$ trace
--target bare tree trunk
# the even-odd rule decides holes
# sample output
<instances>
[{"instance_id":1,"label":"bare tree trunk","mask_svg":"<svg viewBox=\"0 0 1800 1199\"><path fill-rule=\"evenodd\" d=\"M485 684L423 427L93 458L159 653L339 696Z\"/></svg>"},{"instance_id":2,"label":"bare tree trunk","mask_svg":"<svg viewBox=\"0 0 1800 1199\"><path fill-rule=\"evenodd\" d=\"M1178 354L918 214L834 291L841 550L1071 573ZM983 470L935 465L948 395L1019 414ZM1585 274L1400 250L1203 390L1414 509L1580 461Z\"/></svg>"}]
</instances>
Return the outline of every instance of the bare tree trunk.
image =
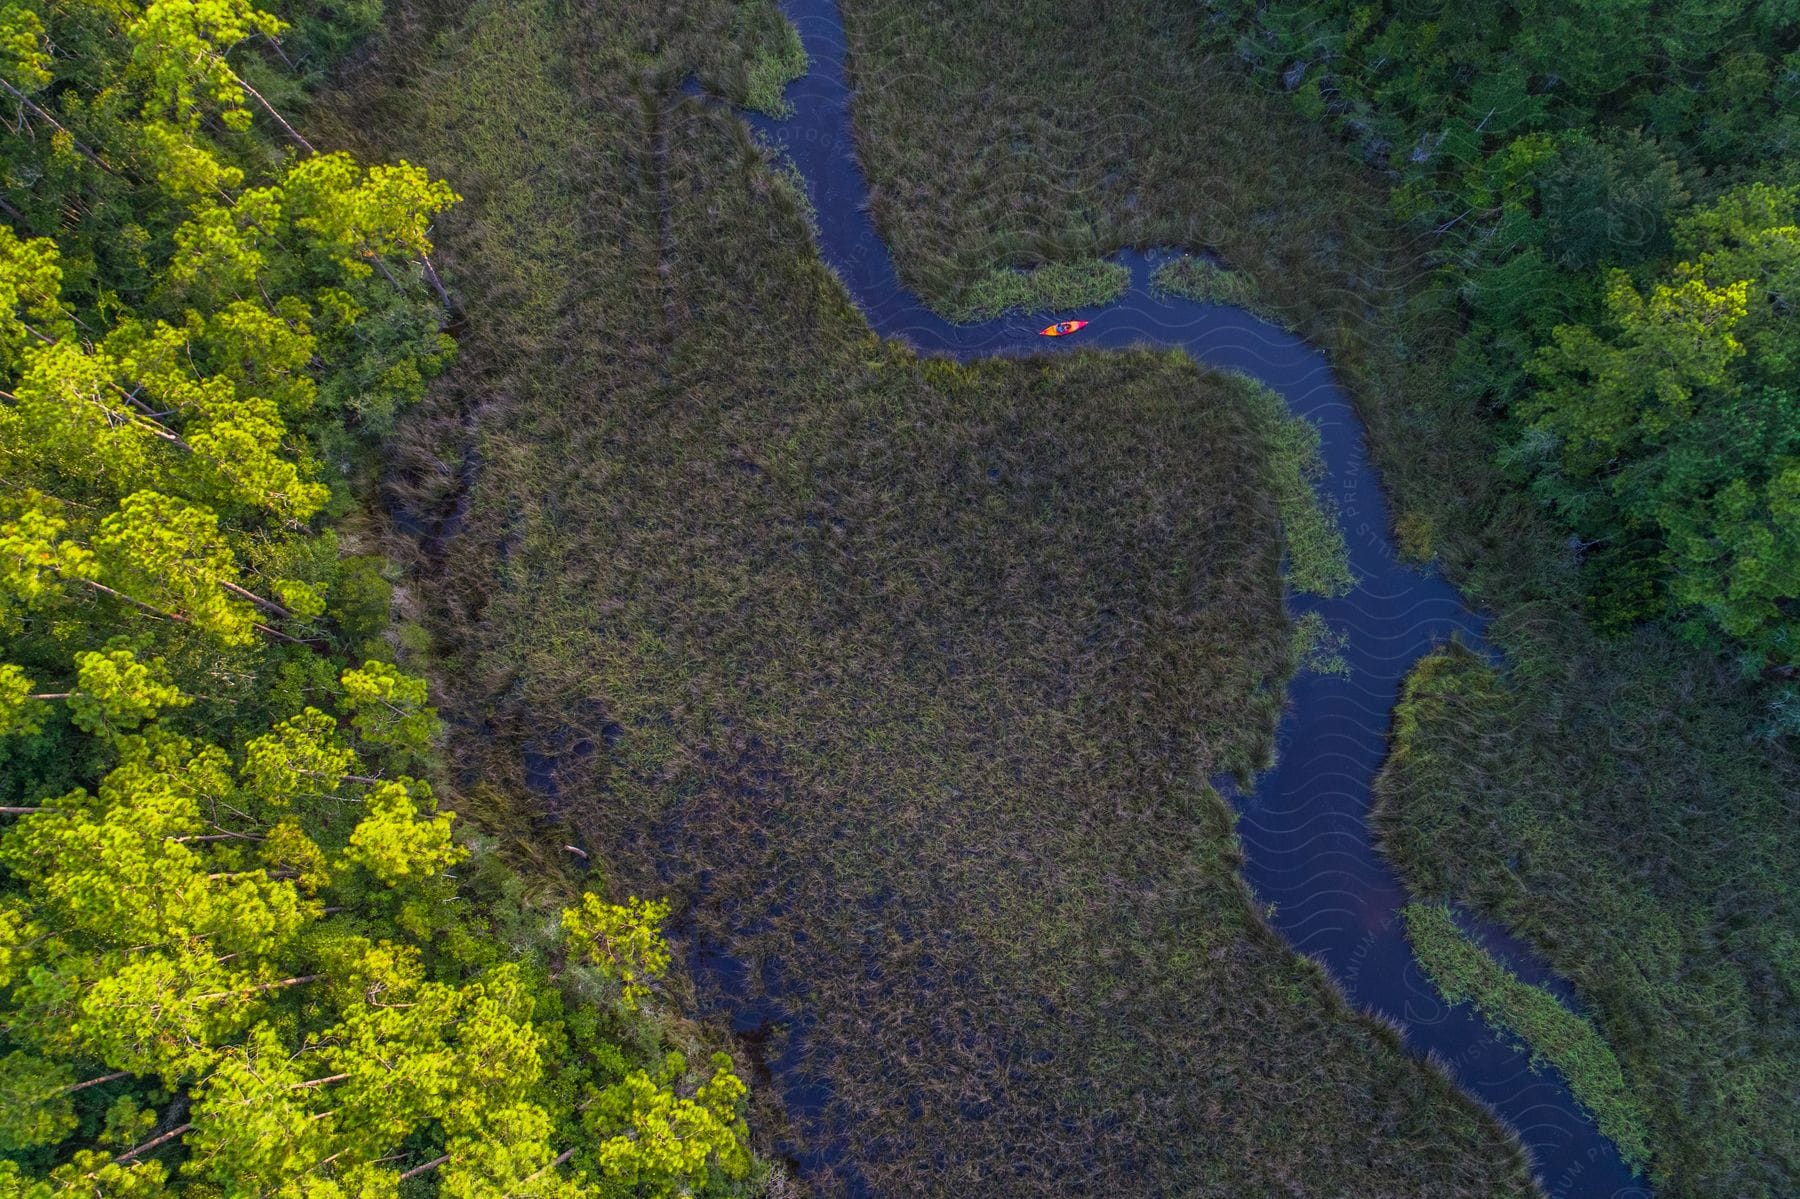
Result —
<instances>
[{"instance_id":1,"label":"bare tree trunk","mask_svg":"<svg viewBox=\"0 0 1800 1199\"><path fill-rule=\"evenodd\" d=\"M447 1153L437 1158L399 1174L399 1181L404 1181L432 1170L443 1164L447 1163L451 1158Z\"/></svg>"},{"instance_id":2,"label":"bare tree trunk","mask_svg":"<svg viewBox=\"0 0 1800 1199\"><path fill-rule=\"evenodd\" d=\"M160 1146L178 1137L191 1129L191 1122L186 1122L163 1134L128 1150L114 1159L115 1163L123 1163Z\"/></svg>"},{"instance_id":3,"label":"bare tree trunk","mask_svg":"<svg viewBox=\"0 0 1800 1199\"><path fill-rule=\"evenodd\" d=\"M258 102L292 139L310 153L317 153L315 147L302 135L291 126L287 121L256 89L240 76L233 72L233 78L244 91Z\"/></svg>"},{"instance_id":4,"label":"bare tree trunk","mask_svg":"<svg viewBox=\"0 0 1800 1199\"><path fill-rule=\"evenodd\" d=\"M132 1072L122 1070L68 1086L62 1090L65 1094L78 1092L85 1089L132 1076Z\"/></svg>"}]
</instances>

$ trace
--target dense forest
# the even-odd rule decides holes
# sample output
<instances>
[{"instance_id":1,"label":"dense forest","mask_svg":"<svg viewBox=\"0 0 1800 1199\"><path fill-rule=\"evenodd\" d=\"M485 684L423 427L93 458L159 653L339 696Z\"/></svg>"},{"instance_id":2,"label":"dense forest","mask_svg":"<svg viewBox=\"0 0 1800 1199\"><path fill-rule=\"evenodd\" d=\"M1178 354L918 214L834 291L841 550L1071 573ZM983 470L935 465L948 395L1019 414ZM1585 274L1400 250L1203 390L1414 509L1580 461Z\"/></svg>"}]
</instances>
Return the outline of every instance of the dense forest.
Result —
<instances>
[{"instance_id":1,"label":"dense forest","mask_svg":"<svg viewBox=\"0 0 1800 1199\"><path fill-rule=\"evenodd\" d=\"M463 1196L724 1193L750 1174L740 1083L723 1055L689 1061L639 1009L667 965L660 904L522 884L494 842L462 835L434 795L441 724L422 680L392 665L389 566L370 550L365 526L376 448L453 355L429 240L430 222L458 198L420 168L319 151L290 123L336 55L371 30L381 6L289 6L281 16L241 0L94 2L0 6L7 116L0 252L0 475L0 635L0 778L0 1194L392 1194L405 1182Z\"/></svg>"},{"instance_id":2,"label":"dense forest","mask_svg":"<svg viewBox=\"0 0 1800 1199\"><path fill-rule=\"evenodd\" d=\"M1329 121L1364 159L1394 175L1394 213L1431 230L1437 285L1464 320L1451 380L1501 422L1501 462L1570 528L1594 622L1609 631L1660 620L1684 640L1724 655L1745 678L1767 680L1765 736L1800 732L1800 609L1800 412L1795 289L1799 282L1800 17L1783 4L1726 5L1673 2L1626 9L1605 5L1466 5L1424 13L1402 6L1318 4L1210 5L1230 30L1233 50L1289 92L1302 111Z\"/></svg>"}]
</instances>

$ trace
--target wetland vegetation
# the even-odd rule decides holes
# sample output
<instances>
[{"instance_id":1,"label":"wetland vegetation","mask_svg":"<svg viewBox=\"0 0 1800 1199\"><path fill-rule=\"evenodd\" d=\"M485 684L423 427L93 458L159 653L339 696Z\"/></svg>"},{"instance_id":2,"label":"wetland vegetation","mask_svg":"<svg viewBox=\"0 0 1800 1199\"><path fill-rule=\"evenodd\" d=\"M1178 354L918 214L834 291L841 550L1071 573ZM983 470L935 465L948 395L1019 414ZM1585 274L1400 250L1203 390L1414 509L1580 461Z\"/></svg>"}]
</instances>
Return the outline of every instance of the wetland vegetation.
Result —
<instances>
[{"instance_id":1,"label":"wetland vegetation","mask_svg":"<svg viewBox=\"0 0 1800 1199\"><path fill-rule=\"evenodd\" d=\"M1285 611L1284 589L1338 596L1355 585L1334 510L1318 496L1319 432L1258 385L1149 349L956 364L875 337L813 246L810 200L732 107L780 115L807 55L775 0L394 0L337 4L0 1L0 368L0 1199L83 1193L591 1197L849 1194L1534 1196L1542 1188L1508 1129L1278 937L1245 882L1233 811L1208 780L1265 769L1292 673L1347 671L1342 632ZM1118 246L1177 246L1156 287L1257 312L1324 348L1366 420L1403 546L1493 610L1498 663L1453 645L1420 661L1398 707L1374 822L1412 890L1408 932L1443 995L1472 1002L1560 1071L1620 1150L1670 1196L1791 1194L1800 1174L1796 767L1800 463L1795 18L1775 4L1717 11L1686 0L1602 48L1568 15L1473 9L1440 21L1336 0L1068 5L843 0L860 160L904 282L956 320L1105 303L1128 285ZM1573 986L1579 1015L1464 936L1446 901L1516 930Z\"/></svg>"},{"instance_id":2,"label":"wetland vegetation","mask_svg":"<svg viewBox=\"0 0 1800 1199\"><path fill-rule=\"evenodd\" d=\"M1003 1175L1018 1193L1204 1185L1245 1194L1346 1179L1384 1194L1530 1193L1524 1162L1504 1132L1440 1074L1400 1053L1391 1031L1348 1010L1316 969L1270 934L1239 880L1230 813L1206 778L1263 765L1292 650L1280 599L1281 513L1306 507L1308 446L1275 404L1176 355L1140 353L959 366L878 342L810 251L803 206L727 110L681 93L712 9L629 13L477 4L433 44L432 65L355 103L466 195L439 239L468 311L496 316L462 335L459 365L395 446L391 487L409 511L451 510L458 478L441 463L479 462L455 536L414 563L458 721L482 734L454 740L458 775L472 792L525 790L531 760L553 807L630 889L673 896L701 1012L762 1004L768 1026L744 1028L763 1062L804 1055L757 1091L751 1122L823 1188L943 1194ZM1316 515L1321 577L1332 578L1331 522Z\"/></svg>"},{"instance_id":3,"label":"wetland vegetation","mask_svg":"<svg viewBox=\"0 0 1800 1199\"><path fill-rule=\"evenodd\" d=\"M1403 6L1302 3L1061 7L1054 4L919 6L892 0L848 0L860 146L877 190L876 218L914 284L949 311L984 270L1088 258L1122 244L1177 244L1211 252L1188 283L1276 316L1328 348L1366 416L1405 550L1433 560L1498 617L1489 635L1507 661L1501 673L1455 651L1422 664L1399 718L1380 820L1393 859L1422 894L1465 901L1523 933L1575 984L1646 1116L1655 1180L1671 1194L1785 1194L1795 1187L1800 1111L1789 1082L1800 1052L1793 757L1796 544L1790 490L1800 434L1793 363L1795 23L1770 11L1667 4L1614 40L1589 37L1599 14L1479 5L1436 20ZM1688 352L1657 337L1704 328Z\"/></svg>"}]
</instances>

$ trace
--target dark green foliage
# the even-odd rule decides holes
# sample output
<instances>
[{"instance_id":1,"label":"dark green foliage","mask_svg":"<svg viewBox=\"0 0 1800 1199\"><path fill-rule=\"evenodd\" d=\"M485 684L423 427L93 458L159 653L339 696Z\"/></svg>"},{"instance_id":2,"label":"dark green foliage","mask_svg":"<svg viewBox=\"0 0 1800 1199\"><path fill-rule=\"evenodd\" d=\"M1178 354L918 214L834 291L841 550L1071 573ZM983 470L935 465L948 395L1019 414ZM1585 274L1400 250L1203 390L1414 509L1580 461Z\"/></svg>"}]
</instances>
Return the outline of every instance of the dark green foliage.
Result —
<instances>
[{"instance_id":1,"label":"dark green foliage","mask_svg":"<svg viewBox=\"0 0 1800 1199\"><path fill-rule=\"evenodd\" d=\"M1435 188L1447 203L1483 159L1514 138L1544 129L1637 128L1692 144L1707 164L1764 158L1780 152L1794 137L1796 116L1788 101L1799 15L1782 3L1740 5L1688 0L1625 7L1604 2L1467 5L1426 10L1400 3L1353 4L1348 0L1298 0L1261 6L1242 0L1214 0L1209 5L1240 56L1293 94L1309 117L1328 116L1370 160L1386 163L1422 198Z\"/></svg>"},{"instance_id":2,"label":"dark green foliage","mask_svg":"<svg viewBox=\"0 0 1800 1199\"><path fill-rule=\"evenodd\" d=\"M1679 165L1652 139L1635 132L1611 136L1576 132L1558 141L1552 160L1540 167L1537 200L1541 215L1544 256L1560 267L1581 272L1607 262L1626 267L1663 256L1671 249L1670 230L1675 215L1688 201L1688 190Z\"/></svg>"},{"instance_id":3,"label":"dark green foliage","mask_svg":"<svg viewBox=\"0 0 1800 1199\"><path fill-rule=\"evenodd\" d=\"M1533 472L1533 485L1583 537L1600 547L1588 567L1602 620L1615 627L1657 617L1694 642L1743 655L1748 672L1800 669L1800 411L1800 226L1800 190L1751 184L1684 218L1675 226L1683 260L1642 293L1621 271L1609 276L1604 326L1563 326L1532 364L1536 389L1517 406L1525 431L1510 458Z\"/></svg>"},{"instance_id":4,"label":"dark green foliage","mask_svg":"<svg viewBox=\"0 0 1800 1199\"><path fill-rule=\"evenodd\" d=\"M324 73L329 72L380 28L384 7L383 0L286 0L279 9L291 28L281 37L278 62L302 84L316 85Z\"/></svg>"},{"instance_id":5,"label":"dark green foliage","mask_svg":"<svg viewBox=\"0 0 1800 1199\"><path fill-rule=\"evenodd\" d=\"M1468 8L1423 14L1403 5L1356 6L1329 1L1268 6L1215 4L1244 56L1299 95L1312 116L1328 113L1338 129L1398 175L1394 208L1435 233L1440 285L1458 295L1469 317L1456 358L1455 385L1494 406L1525 405L1541 417L1544 380L1527 370L1537 350L1561 338L1558 327L1592 324L1601 298L1618 292L1596 269L1667 266L1675 250L1671 234L1693 191L1706 201L1746 177L1786 183L1800 118L1791 96L1800 67L1800 12L1782 5L1740 6L1683 0L1624 11L1612 5ZM1761 495L1764 482L1782 476L1787 454L1778 437L1740 435L1727 450L1716 426L1693 437L1751 477L1752 499L1714 497L1719 481L1667 482L1672 455L1661 444L1616 444L1606 470L1627 476L1598 486L1638 492L1603 511L1570 502L1585 482L1550 477L1539 490L1596 550L1587 585L1602 617L1616 627L1657 617L1722 650L1743 655L1750 670L1790 666L1794 642L1795 548L1783 545L1781 499ZM1565 352L1561 370L1576 381L1554 402L1565 414L1582 403L1570 390L1605 390L1603 362L1588 364ZM1753 350L1750 375L1786 374L1786 355L1766 344ZM1675 531L1670 513L1722 503L1730 509L1699 517L1700 529ZM1545 453L1542 419L1510 453L1515 463ZM1756 401L1760 423L1800 431L1778 402ZM1778 280L1758 274L1753 285L1780 295ZM1770 577L1754 579L1740 564L1752 557ZM1734 593L1747 587L1758 594L1748 605Z\"/></svg>"}]
</instances>

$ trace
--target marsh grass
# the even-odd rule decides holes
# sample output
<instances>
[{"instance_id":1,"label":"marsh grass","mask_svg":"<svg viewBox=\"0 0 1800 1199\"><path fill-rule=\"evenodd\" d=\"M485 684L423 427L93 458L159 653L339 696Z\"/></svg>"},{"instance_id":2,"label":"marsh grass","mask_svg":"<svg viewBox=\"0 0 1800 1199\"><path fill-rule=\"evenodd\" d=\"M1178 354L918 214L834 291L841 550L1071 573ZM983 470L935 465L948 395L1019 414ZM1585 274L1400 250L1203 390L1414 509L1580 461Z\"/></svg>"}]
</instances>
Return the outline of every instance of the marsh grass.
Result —
<instances>
[{"instance_id":1,"label":"marsh grass","mask_svg":"<svg viewBox=\"0 0 1800 1199\"><path fill-rule=\"evenodd\" d=\"M748 0L737 5L736 29L749 51L743 95L736 99L741 105L775 117L785 117L794 110L784 95L785 86L807 73L808 58L798 33L784 17L773 0Z\"/></svg>"},{"instance_id":2,"label":"marsh grass","mask_svg":"<svg viewBox=\"0 0 1800 1199\"><path fill-rule=\"evenodd\" d=\"M736 19L728 4L621 4L477 3L458 11L356 97L356 120L450 179L468 199L438 231L446 268L469 313L459 363L393 446L390 489L411 510L463 510L460 532L413 548L413 589L436 638L453 717L458 787L520 796L537 775L544 820L574 822L618 890L673 895L702 1013L741 1014L765 1064L803 1040L802 1064L760 1076L753 1122L763 1145L809 1161L817 1193L843 1193L859 1178L880 1194L1283 1194L1332 1191L1422 1197L1531 1194L1518 1146L1439 1073L1407 1057L1390 1027L1350 1012L1318 969L1265 927L1243 882L1231 812L1205 780L1266 763L1291 649L1280 597L1281 511L1268 486L1275 431L1234 382L1170 354L1086 354L968 366L923 358L874 338L811 250L802 206L737 119L675 90L696 63L723 91L755 47L726 52Z\"/></svg>"},{"instance_id":3,"label":"marsh grass","mask_svg":"<svg viewBox=\"0 0 1800 1199\"><path fill-rule=\"evenodd\" d=\"M1048 313L1107 303L1121 296L1130 286L1130 271L1124 266L1098 259L1051 263L1027 271L1000 267L974 280L945 306L954 320L970 322L980 321L1013 312Z\"/></svg>"},{"instance_id":4,"label":"marsh grass","mask_svg":"<svg viewBox=\"0 0 1800 1199\"><path fill-rule=\"evenodd\" d=\"M1615 1054L1589 1021L1570 1011L1548 990L1522 981L1462 932L1446 906L1414 903L1403 908L1407 934L1422 967L1449 1003L1473 1002L1490 1021L1522 1040L1535 1059L1555 1067L1564 1077L1577 1101L1593 1114L1602 1132L1616 1143L1624 1159L1639 1171L1648 1163L1650 1151L1643 1104L1626 1085Z\"/></svg>"},{"instance_id":5,"label":"marsh grass","mask_svg":"<svg viewBox=\"0 0 1800 1199\"><path fill-rule=\"evenodd\" d=\"M1235 376L1242 401L1259 415L1269 433L1268 478L1281 516L1289 585L1303 593L1326 597L1347 594L1356 584L1335 503L1318 489L1325 476L1319 428L1309 421L1289 413L1282 399L1270 389L1243 376Z\"/></svg>"},{"instance_id":6,"label":"marsh grass","mask_svg":"<svg viewBox=\"0 0 1800 1199\"><path fill-rule=\"evenodd\" d=\"M1552 568L1518 561L1520 544L1554 536L1531 502L1502 490L1483 413L1449 382L1450 350L1457 331L1454 299L1435 290L1425 270L1429 240L1389 219L1382 183L1324 132L1297 117L1289 97L1264 93L1227 57L1206 52L1215 40L1205 6L1162 0L1123 6L1070 6L1047 0L929 6L898 0L843 0L859 154L871 183L871 209L906 283L952 317L966 288L994 271L1094 260L1126 245L1207 247L1168 264L1157 283L1169 290L1239 304L1324 348L1359 411L1410 553L1442 560L1462 577L1498 547L1511 559L1498 578L1540 577Z\"/></svg>"},{"instance_id":7,"label":"marsh grass","mask_svg":"<svg viewBox=\"0 0 1800 1199\"><path fill-rule=\"evenodd\" d=\"M1305 612L1294 621L1292 648L1295 670L1347 678L1351 676L1351 668L1344 652L1347 647L1347 636L1342 631L1332 628L1319 612Z\"/></svg>"},{"instance_id":8,"label":"marsh grass","mask_svg":"<svg viewBox=\"0 0 1800 1199\"><path fill-rule=\"evenodd\" d=\"M937 6L900 0L844 0L861 156L875 186L874 214L907 281L942 306L985 271L1101 256L1124 244L1206 246L1257 287L1253 308L1322 346L1363 417L1406 556L1440 566L1472 599L1498 613L1489 638L1507 655L1508 677L1451 691L1475 669L1422 666L1400 715L1381 813L1388 851L1416 893L1459 900L1524 934L1577 989L1645 1108L1663 1195L1780 1197L1800 1193L1800 1111L1790 1083L1800 1056L1799 830L1791 807L1800 776L1790 752L1753 737L1764 718L1746 687L1712 659L1648 630L1605 642L1583 624L1579 559L1552 521L1496 468L1493 417L1455 377L1460 302L1429 277L1433 237L1390 220L1382 183L1294 110L1291 98L1252 85L1235 62L1205 52L1219 41L1205 6L1160 0L1120 7L1027 0ZM1198 286L1244 290L1197 265Z\"/></svg>"},{"instance_id":9,"label":"marsh grass","mask_svg":"<svg viewBox=\"0 0 1800 1199\"><path fill-rule=\"evenodd\" d=\"M1152 274L1152 286L1160 292L1199 301L1233 306L1254 312L1263 306L1260 291L1255 281L1243 273L1231 270L1205 257L1185 254L1159 264Z\"/></svg>"},{"instance_id":10,"label":"marsh grass","mask_svg":"<svg viewBox=\"0 0 1800 1199\"><path fill-rule=\"evenodd\" d=\"M1395 719L1395 751L1379 782L1375 819L1384 847L1425 896L1461 898L1539 943L1573 983L1614 1055L1654 1148L1654 1175L1678 1194L1785 1194L1796 1130L1791 1080L1800 1048L1790 1010L1800 909L1791 865L1800 854L1790 798L1800 790L1792 773L1771 776L1769 760L1742 736L1755 707L1650 633L1623 647L1544 642L1566 631L1520 612L1495 631L1509 643L1538 642L1515 670L1555 662L1548 679L1504 678L1474 655L1451 650L1422 660L1409 677Z\"/></svg>"}]
</instances>

